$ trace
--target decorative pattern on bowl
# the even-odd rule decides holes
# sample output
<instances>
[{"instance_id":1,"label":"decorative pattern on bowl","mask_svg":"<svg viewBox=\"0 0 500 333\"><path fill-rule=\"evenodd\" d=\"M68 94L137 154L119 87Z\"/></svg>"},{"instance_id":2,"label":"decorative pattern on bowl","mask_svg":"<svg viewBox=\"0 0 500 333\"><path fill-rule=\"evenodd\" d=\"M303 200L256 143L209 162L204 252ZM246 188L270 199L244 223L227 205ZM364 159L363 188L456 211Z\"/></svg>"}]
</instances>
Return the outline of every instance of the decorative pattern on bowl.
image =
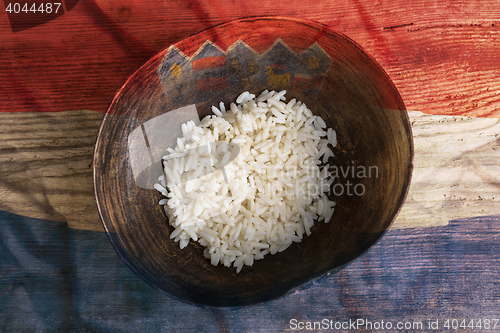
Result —
<instances>
[{"instance_id":1,"label":"decorative pattern on bowl","mask_svg":"<svg viewBox=\"0 0 500 333\"><path fill-rule=\"evenodd\" d=\"M225 51L212 42L207 40L190 58L174 46L170 46L157 71L164 91L172 99L185 101L187 105L205 100L206 94L211 94L215 90L234 95L255 86L262 86L267 85L269 89L278 90L299 90L308 95L318 95L320 90L333 62L331 58L316 41L298 54L287 45L279 37L266 51L259 53L239 39ZM194 95L196 100L191 100Z\"/></svg>"}]
</instances>

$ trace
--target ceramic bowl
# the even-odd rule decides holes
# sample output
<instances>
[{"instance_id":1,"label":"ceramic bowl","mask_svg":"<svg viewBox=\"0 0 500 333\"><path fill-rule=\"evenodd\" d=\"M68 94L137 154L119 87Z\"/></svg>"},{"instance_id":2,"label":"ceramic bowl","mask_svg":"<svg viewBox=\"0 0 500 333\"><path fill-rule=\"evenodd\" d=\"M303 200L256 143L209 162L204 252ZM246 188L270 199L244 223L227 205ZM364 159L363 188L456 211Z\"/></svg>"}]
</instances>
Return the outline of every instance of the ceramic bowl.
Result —
<instances>
[{"instance_id":1,"label":"ceramic bowl","mask_svg":"<svg viewBox=\"0 0 500 333\"><path fill-rule=\"evenodd\" d=\"M134 73L117 93L103 120L96 143L93 170L96 202L103 224L115 249L132 270L148 283L173 297L190 303L213 306L240 306L274 299L357 258L371 247L389 227L403 203L408 189L412 171L413 145L410 125L405 106L396 88L379 64L351 39L318 23L278 17L260 17L240 20L221 25L183 40L163 50ZM337 132L338 142L332 164L337 168L337 179L332 186L328 196L337 203L331 223L315 223L311 235L280 253L266 256L238 273L232 268L213 266L203 255L203 248L193 240L184 250L168 236L173 231L159 202L162 195L151 187L161 171L161 158L180 132L172 131L185 121L210 114L210 107L222 101L229 105L243 90L258 93L264 90L287 90L287 99L294 98L303 102Z\"/></svg>"}]
</instances>

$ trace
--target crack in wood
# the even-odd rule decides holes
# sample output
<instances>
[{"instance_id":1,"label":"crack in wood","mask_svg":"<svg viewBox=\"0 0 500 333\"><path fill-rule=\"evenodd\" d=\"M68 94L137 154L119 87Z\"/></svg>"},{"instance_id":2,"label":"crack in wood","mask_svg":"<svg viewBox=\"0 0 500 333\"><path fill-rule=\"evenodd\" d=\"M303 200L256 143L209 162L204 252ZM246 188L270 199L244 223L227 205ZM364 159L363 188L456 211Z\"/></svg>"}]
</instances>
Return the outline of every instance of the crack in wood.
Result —
<instances>
[{"instance_id":1,"label":"crack in wood","mask_svg":"<svg viewBox=\"0 0 500 333\"><path fill-rule=\"evenodd\" d=\"M392 26L382 28L385 30L393 30L393 29L402 27L409 26L413 25L413 23L405 23L407 24L403 24Z\"/></svg>"}]
</instances>

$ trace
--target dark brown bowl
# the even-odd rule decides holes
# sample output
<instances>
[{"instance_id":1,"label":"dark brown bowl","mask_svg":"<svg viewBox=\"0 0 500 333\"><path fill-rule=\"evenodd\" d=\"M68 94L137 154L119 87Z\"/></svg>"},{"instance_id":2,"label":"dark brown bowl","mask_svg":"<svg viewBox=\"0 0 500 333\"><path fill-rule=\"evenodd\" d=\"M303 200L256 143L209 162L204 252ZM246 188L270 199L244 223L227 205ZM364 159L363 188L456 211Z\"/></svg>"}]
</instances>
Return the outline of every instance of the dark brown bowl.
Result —
<instances>
[{"instance_id":1,"label":"dark brown bowl","mask_svg":"<svg viewBox=\"0 0 500 333\"><path fill-rule=\"evenodd\" d=\"M267 17L244 19L221 25L181 41L158 54L133 74L118 92L102 122L95 149L93 176L97 206L105 228L115 249L133 271L150 284L175 298L195 304L218 306L239 306L274 299L301 285L357 258L379 239L392 222L404 201L409 185L412 169L413 147L410 125L403 101L387 74L362 48L347 37L321 24L285 18ZM336 130L339 144L335 150L334 165L340 175L330 190L330 198L338 203L331 223L316 223L310 235L281 253L270 255L237 273L234 268L212 265L203 255L203 248L193 241L184 249L168 237L172 231L162 207L157 204L162 195L151 187L153 178L161 173L160 159L166 146L177 134L165 130L165 125L185 121L194 115L188 108L169 113L182 107L195 104L200 119L210 113L210 106L222 101L229 104L244 90L259 94L264 89L287 89L287 99L294 97L303 102L316 114L321 115L328 125Z\"/></svg>"}]
</instances>

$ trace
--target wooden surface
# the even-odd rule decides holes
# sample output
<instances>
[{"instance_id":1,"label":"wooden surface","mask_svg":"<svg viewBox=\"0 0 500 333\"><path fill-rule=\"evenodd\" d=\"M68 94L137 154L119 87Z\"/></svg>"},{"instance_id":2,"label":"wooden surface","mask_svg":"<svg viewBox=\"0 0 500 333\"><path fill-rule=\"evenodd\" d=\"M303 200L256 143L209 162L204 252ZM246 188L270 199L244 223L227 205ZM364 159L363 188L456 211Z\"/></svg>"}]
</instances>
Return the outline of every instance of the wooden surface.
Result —
<instances>
[{"instance_id":1,"label":"wooden surface","mask_svg":"<svg viewBox=\"0 0 500 333\"><path fill-rule=\"evenodd\" d=\"M119 327L120 316L113 317L109 308L107 321L99 317L98 307L106 303L102 287L109 278L99 261L85 265L85 255L107 253L102 265L107 266L118 257L109 249L98 252L104 239L92 193L91 171L92 151L100 121L116 92L133 72L157 52L186 37L217 24L244 17L259 15L281 15L318 21L345 34L366 49L385 69L403 97L413 123L415 150L415 170L407 200L393 226L390 241L384 245L404 244L388 254L380 248L354 265L355 274L348 270L334 275L310 289L317 291L284 298L283 302L268 304L269 308L295 302L318 304L316 309L327 308L337 309L343 318L365 315L382 316L381 307L390 308L392 316L399 318L424 317L440 311L471 316L496 313L500 307L498 291L498 240L500 174L499 166L500 70L500 8L496 0L465 1L437 0L390 1L362 0L316 1L313 5L300 1L278 2L209 1L205 0L173 1L73 1L65 0L65 14L46 23L14 33L2 6L0 17L0 200L2 235L2 259L25 253L12 244L15 228L34 224L32 217L50 229L67 224L70 228L72 251L83 258L77 271L81 279L72 282L82 294L89 290L95 291L93 301L73 296L78 308L70 314L88 324L87 330L104 331ZM259 311L205 313L189 307L189 311L213 322L219 331L239 331L252 325L236 321L237 316L262 315ZM147 285L143 286L123 267L124 280L117 281L111 290L133 289L137 298L116 303L123 309L146 309ZM19 290L21 276L29 276L29 269L22 265L17 276L2 269L2 291ZM265 318L271 330L287 330L290 326L271 324L277 317L285 321L300 313L300 307L286 308ZM166 316L150 310L133 312L137 327L147 329L139 324L141 315ZM168 310L183 308L175 301L154 298ZM5 315L9 306L8 298L3 298L0 304ZM392 285L393 278L404 281L403 285ZM37 237L25 241L31 244L40 244ZM93 326L87 323L100 320L104 326ZM39 304L44 303L43 290L39 290ZM309 312L306 318L317 319L316 313ZM371 307L356 306L368 300ZM97 278L101 287L91 283ZM33 258L41 254L34 249ZM334 316L326 310L321 314ZM381 265L389 260L393 265ZM439 248L427 252L434 245Z\"/></svg>"},{"instance_id":2,"label":"wooden surface","mask_svg":"<svg viewBox=\"0 0 500 333\"><path fill-rule=\"evenodd\" d=\"M104 112L113 96L128 76L158 51L181 39L212 26L238 18L259 15L280 15L315 20L347 35L362 46L381 63L398 87L409 109L434 114L457 114L497 116L500 84L498 78L500 11L495 0L483 0L472 3L466 0L364 1L360 0L318 1L312 6L304 6L301 1L274 3L259 1L248 4L227 0L215 2L200 0L159 2L151 0L146 7L141 1L112 2L87 0L80 1L71 11L47 24L12 34L7 15L0 15L0 28L2 32L2 77L0 107L1 111L62 111L85 109ZM39 77L51 78L41 84Z\"/></svg>"},{"instance_id":3,"label":"wooden surface","mask_svg":"<svg viewBox=\"0 0 500 333\"><path fill-rule=\"evenodd\" d=\"M34 112L13 113L9 112L0 113L0 190L2 194L0 209L26 216L61 222L67 222L70 227L91 230L103 230L97 211L94 199L92 180L92 158L94 145L103 114L92 111L80 111L38 113Z\"/></svg>"},{"instance_id":4,"label":"wooden surface","mask_svg":"<svg viewBox=\"0 0 500 333\"><path fill-rule=\"evenodd\" d=\"M94 208L90 174L91 152L101 116L93 111L104 112L117 90L133 72L153 54L184 37L213 25L240 17L268 13L269 6L247 6L230 2L217 5L202 2L172 3L168 6L153 2L147 7L129 1L118 6L83 0L63 16L46 24L16 33L9 32L9 22L6 16L0 16L3 49L0 94L2 161L4 171L0 190L6 194L0 204L2 209L28 216L68 222L71 227L92 230L103 230ZM440 115L498 117L500 82L497 69L500 47L495 8L486 1L471 5L464 2L430 2L420 1L409 10L395 2L340 2L334 6L326 2L298 14L287 6L277 4L275 10L291 16L316 20L346 34L362 46L381 63L397 86L409 110ZM476 133L470 132L465 140L460 129L464 123L445 118L419 117L414 124L416 149L414 180L405 206L394 224L393 228L444 225L451 218L484 215L496 212L495 192L498 188L498 174L495 169L498 152L495 142L498 129L488 119L477 119ZM469 162L452 162L463 152L459 145L471 141L489 144L491 148L476 146L466 151ZM45 116L36 118L41 128L33 130L31 122L25 122L28 112L47 111ZM439 139L419 134L424 125L434 127L425 131L439 133ZM433 172L435 166L447 164L444 173L453 172L454 176ZM50 126L53 121L65 123L53 131ZM457 148L460 152L442 151L441 146ZM469 176L465 184L459 180L462 172ZM50 113L80 109L93 110L80 112ZM79 191L67 196L72 185ZM481 134L483 127L488 127L489 134ZM183 15L168 15L174 9ZM59 157L48 158L52 151ZM16 129L15 136L10 131L10 126ZM54 177L53 170L63 170ZM84 141L76 140L82 135L86 137ZM18 171L13 174L9 170L15 167ZM429 189L433 191L432 197L426 194ZM154 7L155 15L148 14Z\"/></svg>"},{"instance_id":5,"label":"wooden surface","mask_svg":"<svg viewBox=\"0 0 500 333\"><path fill-rule=\"evenodd\" d=\"M492 118L478 118L459 116L447 116L429 115L414 111L409 112L414 138L415 155L412 181L406 201L392 227L396 228L417 227L425 227L445 225L451 220L461 218L499 214L500 196L499 192L500 186L500 120Z\"/></svg>"},{"instance_id":6,"label":"wooden surface","mask_svg":"<svg viewBox=\"0 0 500 333\"><path fill-rule=\"evenodd\" d=\"M0 136L1 140L0 189L3 195L0 205L0 209L26 216L68 223L69 227L86 230L103 231L102 224L98 216L93 193L91 167L94 144L103 114L91 111L80 110L56 113L0 113ZM493 118L481 118L462 116L450 116L428 115L410 110L415 150L413 176L406 202L390 228L410 228L446 225L449 220L476 216L497 214L499 210L500 158L500 120Z\"/></svg>"},{"instance_id":7,"label":"wooden surface","mask_svg":"<svg viewBox=\"0 0 500 333\"><path fill-rule=\"evenodd\" d=\"M424 322L439 320L440 329L433 332L446 332L445 321L455 319L473 321L498 318L500 291L497 271L500 267L499 216L455 220L445 227L391 230L373 247L360 258L338 272L334 272L304 286L277 300L243 308L202 308L183 303L169 297L146 284L119 260L105 233L64 228L64 224L1 213L0 233L10 238L11 247L18 249L11 255L2 257L0 312L0 330L10 332L53 331L74 332L203 332L297 332L290 324L290 320L347 322L362 319L371 321L412 322ZM458 329L462 332L495 332L499 330ZM432 330L416 329L408 332L429 332ZM357 331L369 331L361 327Z\"/></svg>"}]
</instances>

